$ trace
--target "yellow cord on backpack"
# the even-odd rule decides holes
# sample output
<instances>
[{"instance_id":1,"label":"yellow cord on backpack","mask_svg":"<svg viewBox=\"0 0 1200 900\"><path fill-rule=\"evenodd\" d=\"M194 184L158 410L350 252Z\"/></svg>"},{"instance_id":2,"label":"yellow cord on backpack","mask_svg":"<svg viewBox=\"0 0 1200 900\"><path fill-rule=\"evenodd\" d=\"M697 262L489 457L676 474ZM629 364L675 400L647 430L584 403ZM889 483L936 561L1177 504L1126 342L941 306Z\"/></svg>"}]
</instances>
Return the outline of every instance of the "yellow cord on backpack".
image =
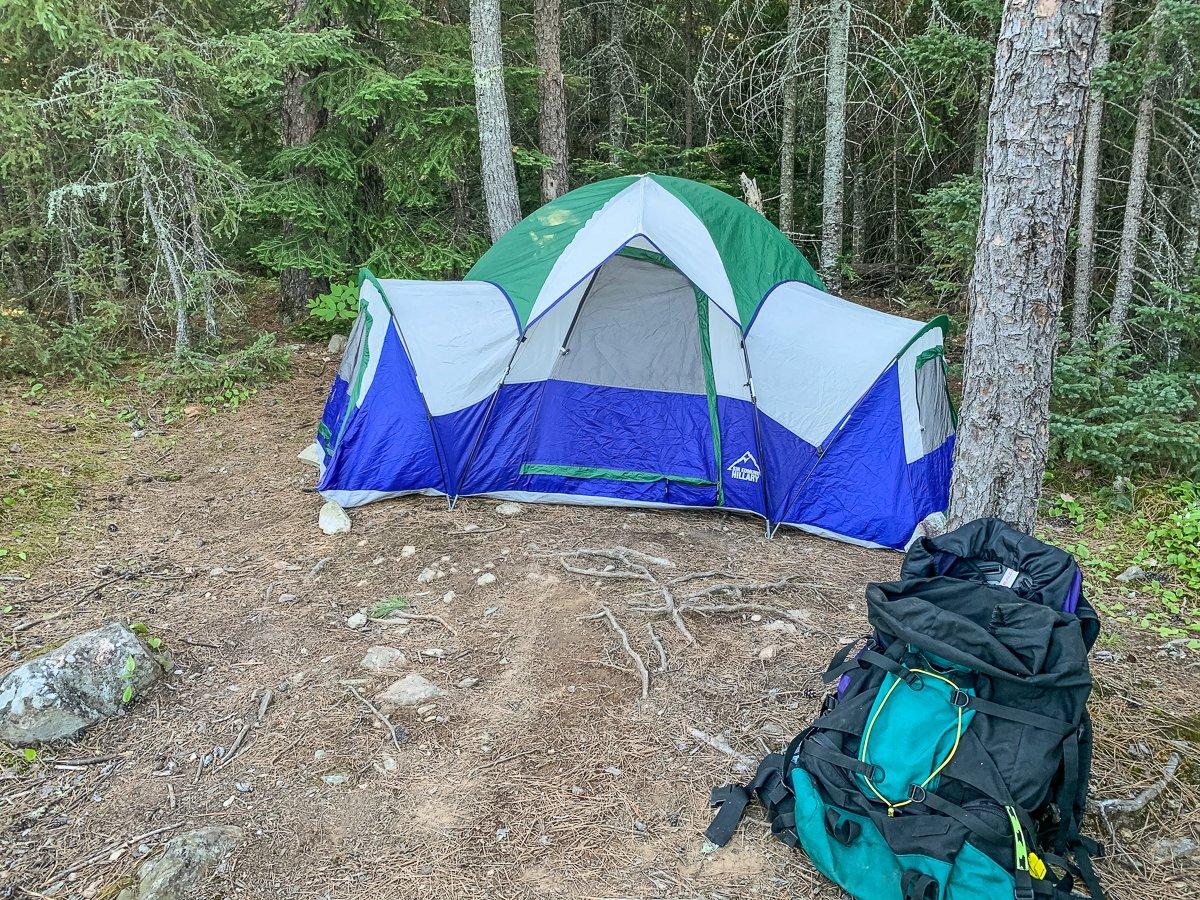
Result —
<instances>
[{"instance_id":1,"label":"yellow cord on backpack","mask_svg":"<svg viewBox=\"0 0 1200 900\"><path fill-rule=\"evenodd\" d=\"M918 787L923 790L930 782L942 772L955 756L963 735L963 707L956 705L957 713L957 722L955 740L947 756L942 761ZM865 730L859 753L859 760L870 765L866 757L870 738L873 728L881 712L894 691L903 682L897 677L883 697L871 718ZM880 792L867 775L863 775L863 780L874 795L888 807L887 812L888 816L894 816L895 811L914 802L911 798L894 804ZM910 672L928 676L947 684L956 692L961 690L955 682L937 673L921 669L911 669Z\"/></svg>"}]
</instances>

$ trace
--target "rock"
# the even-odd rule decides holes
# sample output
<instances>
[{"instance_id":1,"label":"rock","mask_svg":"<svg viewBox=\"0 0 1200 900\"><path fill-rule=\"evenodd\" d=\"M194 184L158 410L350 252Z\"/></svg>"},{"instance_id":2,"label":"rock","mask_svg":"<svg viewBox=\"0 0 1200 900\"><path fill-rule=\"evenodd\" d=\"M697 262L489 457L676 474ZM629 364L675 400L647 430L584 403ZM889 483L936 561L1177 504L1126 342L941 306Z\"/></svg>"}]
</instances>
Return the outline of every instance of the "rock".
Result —
<instances>
[{"instance_id":1,"label":"rock","mask_svg":"<svg viewBox=\"0 0 1200 900\"><path fill-rule=\"evenodd\" d=\"M344 351L347 345L347 336L340 334L333 334L330 339L327 346L327 352L332 356L340 356Z\"/></svg>"},{"instance_id":2,"label":"rock","mask_svg":"<svg viewBox=\"0 0 1200 900\"><path fill-rule=\"evenodd\" d=\"M326 784L332 786L339 786L347 784L350 781L349 776L339 773L333 773L321 776L321 780Z\"/></svg>"},{"instance_id":3,"label":"rock","mask_svg":"<svg viewBox=\"0 0 1200 900\"><path fill-rule=\"evenodd\" d=\"M439 570L432 567L427 567L421 571L417 577L417 582L421 584L429 583L439 576Z\"/></svg>"},{"instance_id":4,"label":"rock","mask_svg":"<svg viewBox=\"0 0 1200 900\"><path fill-rule=\"evenodd\" d=\"M512 502L503 502L497 506L495 510L497 514L506 517L513 517L519 515L523 512L523 508L520 504Z\"/></svg>"},{"instance_id":5,"label":"rock","mask_svg":"<svg viewBox=\"0 0 1200 900\"><path fill-rule=\"evenodd\" d=\"M1163 838L1153 843L1150 848L1150 854L1153 861L1157 864L1162 864L1192 857L1200 856L1200 843L1189 837L1181 837L1177 838Z\"/></svg>"},{"instance_id":6,"label":"rock","mask_svg":"<svg viewBox=\"0 0 1200 900\"><path fill-rule=\"evenodd\" d=\"M360 611L348 617L346 621L346 626L351 629L356 629L361 628L367 624L368 618L364 612Z\"/></svg>"},{"instance_id":7,"label":"rock","mask_svg":"<svg viewBox=\"0 0 1200 900\"><path fill-rule=\"evenodd\" d=\"M456 687L464 689L474 688L479 682L479 678L474 676L469 676L461 679L456 683Z\"/></svg>"},{"instance_id":8,"label":"rock","mask_svg":"<svg viewBox=\"0 0 1200 900\"><path fill-rule=\"evenodd\" d=\"M452 590L445 592L441 598L442 602L447 604L452 602L456 597L456 592Z\"/></svg>"},{"instance_id":9,"label":"rock","mask_svg":"<svg viewBox=\"0 0 1200 900\"><path fill-rule=\"evenodd\" d=\"M378 673L387 673L403 667L407 661L406 655L397 648L385 646L372 646L366 652L360 663L361 667L370 671Z\"/></svg>"},{"instance_id":10,"label":"rock","mask_svg":"<svg viewBox=\"0 0 1200 900\"><path fill-rule=\"evenodd\" d=\"M302 450L297 456L298 460L314 466L319 467L323 464L324 457L324 453L319 444L313 442Z\"/></svg>"},{"instance_id":11,"label":"rock","mask_svg":"<svg viewBox=\"0 0 1200 900\"><path fill-rule=\"evenodd\" d=\"M351 522L345 510L333 501L326 501L320 510L318 523L322 531L327 535L332 535L351 531Z\"/></svg>"},{"instance_id":12,"label":"rock","mask_svg":"<svg viewBox=\"0 0 1200 900\"><path fill-rule=\"evenodd\" d=\"M1123 572L1115 577L1117 581L1125 583L1145 581L1148 580L1148 575L1140 566L1135 564L1130 566Z\"/></svg>"},{"instance_id":13,"label":"rock","mask_svg":"<svg viewBox=\"0 0 1200 900\"><path fill-rule=\"evenodd\" d=\"M143 862L138 870L136 887L128 887L118 895L118 900L180 900L193 895L206 879L218 868L225 858L243 839L243 830L234 826L210 826L176 836L167 843L162 853Z\"/></svg>"},{"instance_id":14,"label":"rock","mask_svg":"<svg viewBox=\"0 0 1200 900\"><path fill-rule=\"evenodd\" d=\"M120 711L125 704L143 693L164 671L154 655L129 628L114 622L78 636L52 651L13 669L0 682L0 740L16 746L29 746L70 737Z\"/></svg>"},{"instance_id":15,"label":"rock","mask_svg":"<svg viewBox=\"0 0 1200 900\"><path fill-rule=\"evenodd\" d=\"M776 658L780 651L780 646L772 644L762 648L758 654L758 659L761 661L770 661Z\"/></svg>"},{"instance_id":16,"label":"rock","mask_svg":"<svg viewBox=\"0 0 1200 900\"><path fill-rule=\"evenodd\" d=\"M416 550L415 546L411 545L405 545L401 551L401 558L408 558L416 554Z\"/></svg>"},{"instance_id":17,"label":"rock","mask_svg":"<svg viewBox=\"0 0 1200 900\"><path fill-rule=\"evenodd\" d=\"M496 582L496 577L493 573L485 572L478 577L476 583L480 586L487 586Z\"/></svg>"},{"instance_id":18,"label":"rock","mask_svg":"<svg viewBox=\"0 0 1200 900\"><path fill-rule=\"evenodd\" d=\"M375 696L380 702L401 707L410 707L423 705L429 701L440 698L447 694L444 690L417 673L410 674L394 682Z\"/></svg>"}]
</instances>

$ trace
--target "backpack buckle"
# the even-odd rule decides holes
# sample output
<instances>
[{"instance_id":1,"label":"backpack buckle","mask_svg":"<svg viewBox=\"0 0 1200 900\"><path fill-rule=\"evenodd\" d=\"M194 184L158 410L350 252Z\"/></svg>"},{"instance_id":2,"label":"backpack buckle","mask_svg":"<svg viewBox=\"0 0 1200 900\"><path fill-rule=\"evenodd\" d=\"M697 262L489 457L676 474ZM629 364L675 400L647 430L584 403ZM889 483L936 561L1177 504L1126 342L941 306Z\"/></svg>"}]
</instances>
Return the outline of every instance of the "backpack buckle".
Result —
<instances>
[{"instance_id":1,"label":"backpack buckle","mask_svg":"<svg viewBox=\"0 0 1200 900\"><path fill-rule=\"evenodd\" d=\"M908 798L912 803L921 804L925 802L927 794L926 790L918 785L914 784L909 787Z\"/></svg>"},{"instance_id":2,"label":"backpack buckle","mask_svg":"<svg viewBox=\"0 0 1200 900\"><path fill-rule=\"evenodd\" d=\"M957 687L951 694L950 699L951 704L957 708L962 709L968 708L970 703L971 698L969 694Z\"/></svg>"}]
</instances>

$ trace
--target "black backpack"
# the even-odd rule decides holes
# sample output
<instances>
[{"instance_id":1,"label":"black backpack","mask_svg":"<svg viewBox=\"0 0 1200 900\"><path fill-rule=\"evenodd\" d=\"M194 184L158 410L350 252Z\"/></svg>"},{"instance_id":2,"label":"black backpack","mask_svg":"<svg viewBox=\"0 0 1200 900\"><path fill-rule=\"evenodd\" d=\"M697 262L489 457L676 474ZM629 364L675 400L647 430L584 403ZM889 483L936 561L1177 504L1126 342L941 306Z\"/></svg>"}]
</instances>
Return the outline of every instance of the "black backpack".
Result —
<instances>
[{"instance_id":1,"label":"black backpack","mask_svg":"<svg viewBox=\"0 0 1200 900\"><path fill-rule=\"evenodd\" d=\"M721 808L706 834L717 846L726 844L753 795L767 808L774 834L790 846L803 848L820 871L860 900L1027 900L1069 897L1079 881L1094 899L1103 895L1090 861L1102 848L1080 834L1090 771L1092 735L1086 704L1092 686L1087 655L1099 631L1097 616L1082 595L1080 571L1070 555L989 518L939 537L921 539L907 552L899 581L867 586L870 638L837 652L823 679L832 686L815 721L795 738L785 752L764 758L752 783L714 789L711 803Z\"/></svg>"}]
</instances>

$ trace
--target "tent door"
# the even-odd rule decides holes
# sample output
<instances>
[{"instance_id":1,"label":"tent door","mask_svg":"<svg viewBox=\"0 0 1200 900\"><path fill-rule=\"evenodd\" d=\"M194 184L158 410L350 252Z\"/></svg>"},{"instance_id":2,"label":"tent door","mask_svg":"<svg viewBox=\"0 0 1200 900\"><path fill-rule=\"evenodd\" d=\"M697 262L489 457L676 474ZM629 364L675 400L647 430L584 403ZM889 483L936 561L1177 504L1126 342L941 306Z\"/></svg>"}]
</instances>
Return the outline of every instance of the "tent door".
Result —
<instances>
[{"instance_id":1,"label":"tent door","mask_svg":"<svg viewBox=\"0 0 1200 900\"><path fill-rule=\"evenodd\" d=\"M546 475L611 482L612 496L632 496L638 493L629 483L691 485L688 503L718 505L720 475L714 438L714 403L707 337L707 302L673 266L639 256L617 255L598 270L580 305L549 379L544 386L521 471L526 475ZM696 489L702 489L703 500L696 500Z\"/></svg>"}]
</instances>

